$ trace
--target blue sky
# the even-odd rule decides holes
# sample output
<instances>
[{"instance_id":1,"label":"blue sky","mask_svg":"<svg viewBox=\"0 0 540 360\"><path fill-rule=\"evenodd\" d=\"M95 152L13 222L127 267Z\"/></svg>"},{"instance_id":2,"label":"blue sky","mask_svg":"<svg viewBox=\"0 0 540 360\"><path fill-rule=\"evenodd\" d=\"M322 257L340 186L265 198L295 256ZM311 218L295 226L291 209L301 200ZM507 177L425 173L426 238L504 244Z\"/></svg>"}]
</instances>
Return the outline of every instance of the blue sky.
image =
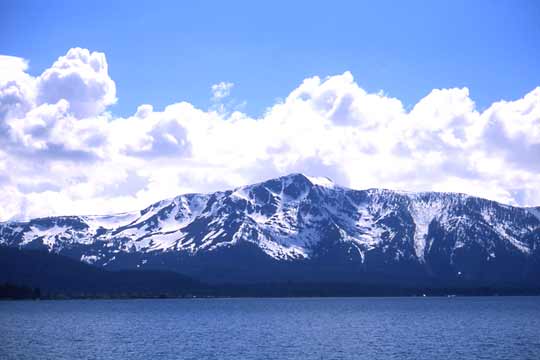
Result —
<instances>
[{"instance_id":1,"label":"blue sky","mask_svg":"<svg viewBox=\"0 0 540 360\"><path fill-rule=\"evenodd\" d=\"M339 185L357 189L382 188L401 190L459 192L520 206L540 206L540 1L411 1L253 2L160 1L144 2L104 1L0 1L0 221L50 215L111 213L139 209L157 201L184 193L224 190L296 172L331 178Z\"/></svg>"},{"instance_id":2,"label":"blue sky","mask_svg":"<svg viewBox=\"0 0 540 360\"><path fill-rule=\"evenodd\" d=\"M0 53L30 59L29 74L38 75L69 49L76 46L106 53L111 78L116 81L118 102L109 109L117 115L132 115L139 104L148 103L161 110L165 105L184 100L202 108L210 106L210 85L226 80L235 84L232 94L238 103L245 101L244 112L257 117L278 98L284 97L304 79L311 76L328 76L350 71L359 85L370 92L382 91L401 100L405 106L412 106L434 88L468 87L478 107L483 108L500 99L517 99L540 83L540 3L536 1L356 1L308 2L272 1L265 2L241 1L160 1L144 2L108 1L77 2L71 1L2 1L0 12Z\"/></svg>"}]
</instances>

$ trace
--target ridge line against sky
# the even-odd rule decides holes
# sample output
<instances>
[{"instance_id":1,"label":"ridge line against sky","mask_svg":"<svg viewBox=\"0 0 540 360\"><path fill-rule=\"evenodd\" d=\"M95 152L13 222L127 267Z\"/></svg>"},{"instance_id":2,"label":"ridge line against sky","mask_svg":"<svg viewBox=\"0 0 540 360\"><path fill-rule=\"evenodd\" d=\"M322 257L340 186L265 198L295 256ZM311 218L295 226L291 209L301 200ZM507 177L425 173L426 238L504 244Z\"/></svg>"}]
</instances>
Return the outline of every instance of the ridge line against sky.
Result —
<instances>
[{"instance_id":1,"label":"ridge line against sky","mask_svg":"<svg viewBox=\"0 0 540 360\"><path fill-rule=\"evenodd\" d=\"M213 105L206 111L186 102L171 104L162 111L154 111L152 105L140 105L131 117L115 117L106 110L117 101L115 82L110 78L105 54L74 47L36 78L27 74L27 60L8 56L0 57L0 174L0 216L2 220L62 214L105 214L142 208L152 202L189 192L208 192L252 183L294 172L330 177L340 185L352 188L388 188L397 190L460 192L517 205L539 205L540 198L540 86L533 89L519 100L495 102L484 111L477 110L467 88L434 89L408 111L398 99L386 96L383 92L369 93L358 86L350 72L332 76L307 78L282 100L277 102L260 118L252 118L230 107L228 100L234 90L233 83L221 82L213 87Z\"/></svg>"}]
</instances>

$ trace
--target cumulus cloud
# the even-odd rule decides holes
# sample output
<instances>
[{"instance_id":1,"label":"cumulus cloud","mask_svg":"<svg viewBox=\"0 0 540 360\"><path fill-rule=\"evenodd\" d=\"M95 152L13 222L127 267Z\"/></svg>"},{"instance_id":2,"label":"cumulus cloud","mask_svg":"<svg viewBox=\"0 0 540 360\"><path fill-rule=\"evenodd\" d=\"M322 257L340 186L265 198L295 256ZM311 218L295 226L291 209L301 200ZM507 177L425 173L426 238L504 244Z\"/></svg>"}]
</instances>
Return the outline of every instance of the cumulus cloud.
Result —
<instances>
[{"instance_id":1,"label":"cumulus cloud","mask_svg":"<svg viewBox=\"0 0 540 360\"><path fill-rule=\"evenodd\" d=\"M293 172L304 172L310 175L332 177L338 184L355 188L381 187L415 191L446 191L461 192L519 205L540 205L540 87L516 100L496 102L483 111L479 111L466 88L434 89L407 112L400 100L381 93L370 93L359 87L349 71L336 76L308 78L260 117L254 118L240 111L201 110L186 102L172 104L157 112L149 103L139 106L131 117L111 117L106 108L116 101L115 83L109 76L105 54L77 48L69 50L39 76L33 77L27 73L28 63L20 58L0 56L0 209L0 220L57 214L104 213L138 209L152 202L186 192L206 192L242 185ZM229 95L234 84L223 82L212 86L213 103L218 104Z\"/></svg>"},{"instance_id":2,"label":"cumulus cloud","mask_svg":"<svg viewBox=\"0 0 540 360\"><path fill-rule=\"evenodd\" d=\"M231 91L234 86L234 83L228 82L221 82L211 86L211 91L212 95L211 99L212 106L210 107L210 111L214 111L220 113L223 117L227 117L234 111L239 111L245 107L246 101L238 103L235 99L230 97Z\"/></svg>"},{"instance_id":3,"label":"cumulus cloud","mask_svg":"<svg viewBox=\"0 0 540 360\"><path fill-rule=\"evenodd\" d=\"M35 80L26 73L28 66L28 61L18 57L0 55L0 126L6 117L16 117L21 116L33 106L35 98L34 85Z\"/></svg>"},{"instance_id":4,"label":"cumulus cloud","mask_svg":"<svg viewBox=\"0 0 540 360\"><path fill-rule=\"evenodd\" d=\"M188 139L186 130L175 118L162 120L155 121L151 129L145 133L138 143L129 146L127 150L128 154L133 156L150 157L166 157L177 156L181 157L188 156L190 151L190 144Z\"/></svg>"},{"instance_id":5,"label":"cumulus cloud","mask_svg":"<svg viewBox=\"0 0 540 360\"><path fill-rule=\"evenodd\" d=\"M37 79L37 99L39 103L55 103L63 99L69 102L71 111L76 118L83 118L98 115L108 106L116 103L116 89L114 81L108 76L108 66L104 53L91 52L86 49L71 48L66 55L61 57Z\"/></svg>"}]
</instances>

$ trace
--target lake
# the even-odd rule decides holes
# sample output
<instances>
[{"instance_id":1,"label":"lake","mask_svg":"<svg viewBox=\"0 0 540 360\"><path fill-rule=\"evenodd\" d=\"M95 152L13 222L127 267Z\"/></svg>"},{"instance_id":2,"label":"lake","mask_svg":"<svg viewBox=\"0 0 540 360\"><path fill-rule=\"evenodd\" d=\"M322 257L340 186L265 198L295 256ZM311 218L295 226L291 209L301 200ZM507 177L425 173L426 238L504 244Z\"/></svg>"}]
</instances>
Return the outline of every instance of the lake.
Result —
<instances>
[{"instance_id":1,"label":"lake","mask_svg":"<svg viewBox=\"0 0 540 360\"><path fill-rule=\"evenodd\" d=\"M0 359L7 359L299 359L540 359L540 297L475 297L429 298L297 298L275 299L200 299L21 301L0 301Z\"/></svg>"}]
</instances>

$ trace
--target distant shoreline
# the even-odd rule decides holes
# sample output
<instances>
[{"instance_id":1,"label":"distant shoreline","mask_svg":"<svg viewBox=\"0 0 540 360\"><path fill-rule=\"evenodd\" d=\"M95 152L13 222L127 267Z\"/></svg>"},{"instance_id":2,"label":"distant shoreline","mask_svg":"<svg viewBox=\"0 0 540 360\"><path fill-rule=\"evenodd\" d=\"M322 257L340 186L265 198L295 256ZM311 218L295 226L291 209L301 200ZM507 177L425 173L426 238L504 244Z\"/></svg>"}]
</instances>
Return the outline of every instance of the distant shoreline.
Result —
<instances>
[{"instance_id":1,"label":"distant shoreline","mask_svg":"<svg viewBox=\"0 0 540 360\"><path fill-rule=\"evenodd\" d=\"M422 298L426 297L435 298L480 297L517 297L524 296L529 297L540 296L540 289L493 289L489 288L467 289L450 289L455 291L448 289L395 289L389 288L379 291L373 291L373 289L366 289L362 291L351 286L350 293L343 292L321 291L321 289L305 289L306 284L300 284L296 287L285 288L279 284L272 286L264 285L239 285L229 288L218 287L178 294L126 293L120 294L116 293L102 294L79 294L56 292L42 292L38 289L33 289L21 286L9 286L18 288L20 292L10 294L0 291L0 301L11 301L22 300L26 301L61 300L119 300L142 299L245 299L284 298ZM5 285L0 288L5 289Z\"/></svg>"}]
</instances>

